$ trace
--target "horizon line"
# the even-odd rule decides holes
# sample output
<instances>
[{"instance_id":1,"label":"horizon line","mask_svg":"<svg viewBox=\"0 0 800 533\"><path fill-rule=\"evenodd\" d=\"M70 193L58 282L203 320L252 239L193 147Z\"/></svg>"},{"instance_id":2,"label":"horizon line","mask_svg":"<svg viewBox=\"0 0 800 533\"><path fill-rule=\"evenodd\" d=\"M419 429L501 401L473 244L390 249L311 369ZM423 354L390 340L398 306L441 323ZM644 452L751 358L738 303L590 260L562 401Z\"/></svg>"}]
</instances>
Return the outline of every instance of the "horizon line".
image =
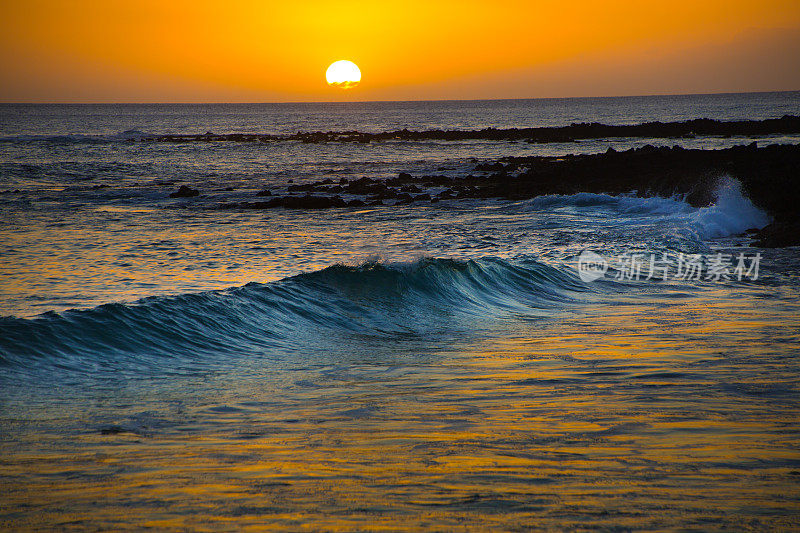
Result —
<instances>
[{"instance_id":1,"label":"horizon line","mask_svg":"<svg viewBox=\"0 0 800 533\"><path fill-rule=\"evenodd\" d=\"M188 102L184 101L136 102L127 101L105 102L72 102L66 101L58 102L54 101L42 102L0 102L1 105L126 105L264 105L330 104L393 103L475 102L492 102L542 100L610 99L625 98L635 98L701 96L713 96L759 94L790 93L800 92L800 88L789 90L704 92L696 93L662 93L631 95L601 96L572 96L550 97L497 98L455 99L425 99L403 100L371 100L331 101L327 100L315 101L305 101L219 102Z\"/></svg>"}]
</instances>

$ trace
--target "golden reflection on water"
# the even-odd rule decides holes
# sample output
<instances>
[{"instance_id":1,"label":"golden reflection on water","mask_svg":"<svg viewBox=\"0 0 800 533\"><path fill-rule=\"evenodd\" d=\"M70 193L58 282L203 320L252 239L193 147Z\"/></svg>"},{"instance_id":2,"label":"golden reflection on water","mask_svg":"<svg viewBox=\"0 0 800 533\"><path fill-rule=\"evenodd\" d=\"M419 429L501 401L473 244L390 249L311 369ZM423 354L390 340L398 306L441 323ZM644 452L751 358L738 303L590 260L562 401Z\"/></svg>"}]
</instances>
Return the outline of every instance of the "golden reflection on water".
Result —
<instances>
[{"instance_id":1,"label":"golden reflection on water","mask_svg":"<svg viewBox=\"0 0 800 533\"><path fill-rule=\"evenodd\" d=\"M358 263L380 256L384 250L397 249L413 259L421 239L382 219L365 224L363 216L371 211L341 213L343 221L334 221L304 212L232 213L204 218L195 214L188 221L177 211L103 207L86 213L77 210L76 219L66 225L57 212L0 227L0 239L7 252L0 263L0 316L32 316L45 311L92 307L111 302L130 302L146 296L184 293L237 287L252 282L266 283L304 272L313 272L337 263Z\"/></svg>"},{"instance_id":2,"label":"golden reflection on water","mask_svg":"<svg viewBox=\"0 0 800 533\"><path fill-rule=\"evenodd\" d=\"M208 384L217 394L181 408L170 421L103 435L88 414L70 441L57 431L29 433L20 425L18 441L6 447L0 460L4 494L0 524L16 529L153 528L160 530L397 530L511 530L535 528L736 529L743 527L790 528L797 524L799 488L797 398L754 393L752 387L770 387L780 372L761 378L757 370L731 366L734 358L770 359L770 335L796 335L795 324L779 324L769 306L738 315L743 306L690 299L670 307L654 302L649 312L623 303L560 325L511 324L506 338L485 341L468 352L443 356L433 363L353 365L340 377L310 370L301 380L244 379Z\"/></svg>"}]
</instances>

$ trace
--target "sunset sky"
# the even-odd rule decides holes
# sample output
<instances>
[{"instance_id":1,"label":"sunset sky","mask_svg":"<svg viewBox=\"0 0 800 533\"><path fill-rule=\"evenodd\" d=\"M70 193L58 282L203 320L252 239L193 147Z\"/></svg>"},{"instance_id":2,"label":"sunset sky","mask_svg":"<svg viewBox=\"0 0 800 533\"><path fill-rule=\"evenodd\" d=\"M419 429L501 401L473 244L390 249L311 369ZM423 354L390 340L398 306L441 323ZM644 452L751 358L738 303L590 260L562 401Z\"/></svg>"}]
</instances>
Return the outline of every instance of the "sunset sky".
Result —
<instances>
[{"instance_id":1,"label":"sunset sky","mask_svg":"<svg viewBox=\"0 0 800 533\"><path fill-rule=\"evenodd\" d=\"M0 102L255 102L507 98L727 92L800 89L800 2L796 0L699 0L663 2L530 0L481 2L469 0L335 1L106 0L83 3L53 0L4 0L0 6ZM353 60L364 76L360 86L346 91L326 85L325 68L338 59Z\"/></svg>"}]
</instances>

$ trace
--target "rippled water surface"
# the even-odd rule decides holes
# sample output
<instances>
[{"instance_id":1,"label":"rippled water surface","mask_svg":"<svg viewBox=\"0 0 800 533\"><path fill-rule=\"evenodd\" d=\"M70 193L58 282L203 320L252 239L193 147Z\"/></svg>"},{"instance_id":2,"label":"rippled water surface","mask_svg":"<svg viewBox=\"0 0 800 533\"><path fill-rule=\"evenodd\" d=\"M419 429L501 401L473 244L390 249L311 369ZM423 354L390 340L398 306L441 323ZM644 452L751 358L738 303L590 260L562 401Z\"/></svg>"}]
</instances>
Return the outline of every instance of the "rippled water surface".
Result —
<instances>
[{"instance_id":1,"label":"rippled water surface","mask_svg":"<svg viewBox=\"0 0 800 533\"><path fill-rule=\"evenodd\" d=\"M338 129L326 105L289 107L108 106L0 108L0 327L0 528L12 530L398 530L688 530L795 529L800 507L800 367L800 257L795 249L755 249L742 230L766 223L768 217L741 194L734 179L721 179L715 205L696 209L681 200L593 194L543 197L521 202L490 200L347 209L238 211L214 209L216 203L323 177L391 177L400 171L469 174L480 160L521 153L559 154L644 144L653 140L605 140L567 145L521 145L509 143L388 143L368 145L140 144L96 138L125 131L280 131ZM798 111L796 93L776 95L561 101L481 104L364 104L358 129L522 126L588 120L622 123L689 118L760 118ZM599 281L583 281L576 267L585 249L611 260L632 252L660 257L699 254L706 269L714 257L760 256L759 274L695 279L631 279L616 261ZM709 148L748 142L752 139L699 139L670 140ZM201 188L198 199L168 199L179 183ZM93 138L53 139L79 133ZM793 137L758 142L798 142Z\"/></svg>"}]
</instances>

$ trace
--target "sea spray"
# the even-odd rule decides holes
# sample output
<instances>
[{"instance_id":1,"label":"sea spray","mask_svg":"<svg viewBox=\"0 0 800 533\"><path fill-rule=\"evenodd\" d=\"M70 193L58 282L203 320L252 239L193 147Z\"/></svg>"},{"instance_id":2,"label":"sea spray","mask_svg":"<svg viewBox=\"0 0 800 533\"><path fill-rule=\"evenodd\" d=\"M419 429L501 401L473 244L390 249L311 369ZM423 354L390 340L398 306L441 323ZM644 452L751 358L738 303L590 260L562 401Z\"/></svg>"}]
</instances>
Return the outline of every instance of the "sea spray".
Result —
<instances>
[{"instance_id":1,"label":"sea spray","mask_svg":"<svg viewBox=\"0 0 800 533\"><path fill-rule=\"evenodd\" d=\"M716 202L712 205L707 207L699 208L691 217L692 222L698 227L700 237L704 239L720 238L743 233L749 229L761 229L769 223L770 219L769 215L754 205L750 199L743 195L741 182L727 176L720 183L715 192Z\"/></svg>"},{"instance_id":2,"label":"sea spray","mask_svg":"<svg viewBox=\"0 0 800 533\"><path fill-rule=\"evenodd\" d=\"M682 197L640 197L632 195L614 195L584 192L570 195L545 195L529 200L524 203L528 209L539 211L548 209L577 210L583 215L605 218L611 215L622 221L628 218L636 218L639 224L643 218L650 217L655 223L662 224L666 228L684 228L694 232L697 239L705 240L726 237L743 233L749 229L761 229L771 221L769 215L753 204L751 200L743 194L741 182L727 176L721 179L714 193L715 201L712 205L697 208L692 206Z\"/></svg>"}]
</instances>

